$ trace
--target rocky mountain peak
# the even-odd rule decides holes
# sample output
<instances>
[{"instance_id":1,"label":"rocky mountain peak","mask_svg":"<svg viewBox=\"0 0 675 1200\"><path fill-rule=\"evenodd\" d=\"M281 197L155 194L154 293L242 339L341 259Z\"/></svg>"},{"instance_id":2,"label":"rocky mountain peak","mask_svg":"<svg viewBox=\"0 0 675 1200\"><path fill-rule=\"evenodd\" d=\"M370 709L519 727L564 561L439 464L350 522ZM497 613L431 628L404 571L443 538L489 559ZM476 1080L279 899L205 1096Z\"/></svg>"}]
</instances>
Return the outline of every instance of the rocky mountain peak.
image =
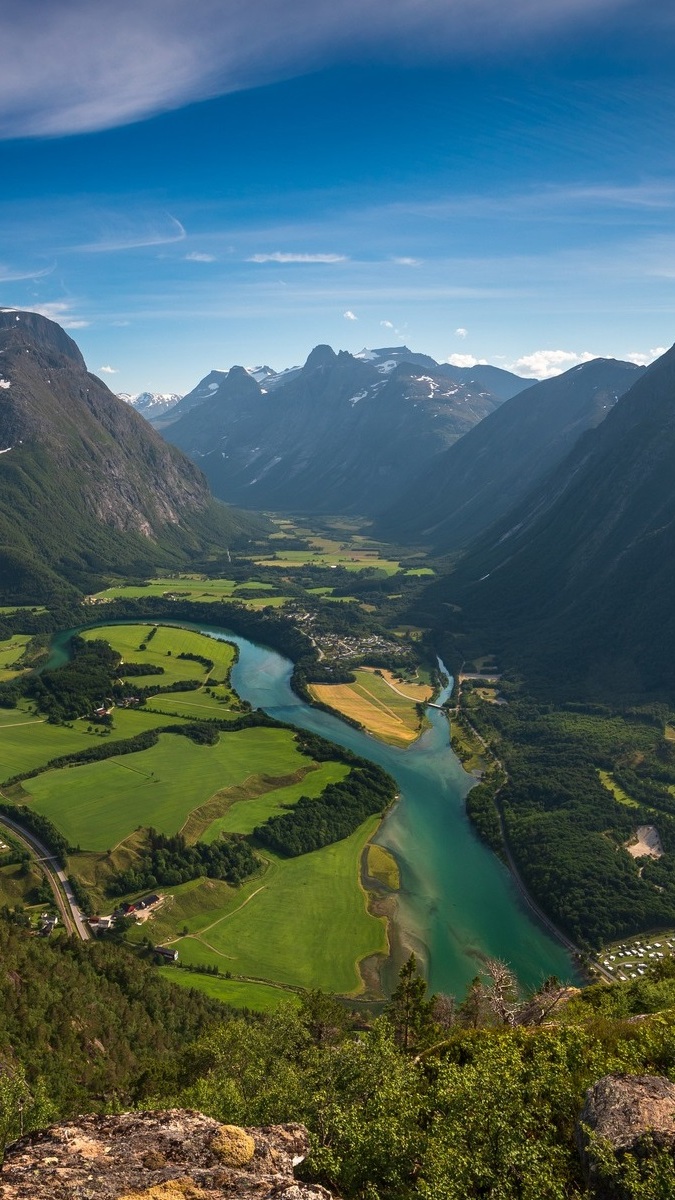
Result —
<instances>
[{"instance_id":1,"label":"rocky mountain peak","mask_svg":"<svg viewBox=\"0 0 675 1200\"><path fill-rule=\"evenodd\" d=\"M336 361L337 356L330 345L319 344L310 353L303 368L307 372L323 367L331 365Z\"/></svg>"},{"instance_id":2,"label":"rocky mountain peak","mask_svg":"<svg viewBox=\"0 0 675 1200\"><path fill-rule=\"evenodd\" d=\"M38 313L11 309L0 309L0 350L4 354L19 353L23 350L35 351L40 350L50 355L62 355L70 359L82 370L86 370L85 360L76 344L59 325Z\"/></svg>"}]
</instances>

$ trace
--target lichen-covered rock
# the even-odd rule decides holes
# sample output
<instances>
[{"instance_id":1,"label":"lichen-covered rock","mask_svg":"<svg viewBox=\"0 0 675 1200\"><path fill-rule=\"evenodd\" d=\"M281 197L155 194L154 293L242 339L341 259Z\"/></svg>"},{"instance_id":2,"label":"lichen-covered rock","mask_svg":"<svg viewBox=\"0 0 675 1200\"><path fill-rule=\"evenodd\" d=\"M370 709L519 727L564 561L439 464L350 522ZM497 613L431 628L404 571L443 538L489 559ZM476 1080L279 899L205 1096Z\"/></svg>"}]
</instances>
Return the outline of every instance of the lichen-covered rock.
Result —
<instances>
[{"instance_id":1,"label":"lichen-covered rock","mask_svg":"<svg viewBox=\"0 0 675 1200\"><path fill-rule=\"evenodd\" d=\"M675 1084L665 1078L656 1076L606 1075L588 1090L585 1105L580 1117L577 1129L577 1141L586 1177L596 1188L599 1195L603 1195L601 1174L593 1146L593 1137L600 1138L619 1160L628 1153L641 1157L659 1150L675 1154Z\"/></svg>"},{"instance_id":2,"label":"lichen-covered rock","mask_svg":"<svg viewBox=\"0 0 675 1200\"><path fill-rule=\"evenodd\" d=\"M172 1110L161 1112L130 1113L112 1117L85 1116L21 1138L7 1149L0 1177L0 1200L241 1200L331 1200L328 1192L320 1186L295 1182L292 1170L308 1153L308 1134L302 1125L285 1125L246 1129L225 1125L203 1115L185 1110Z\"/></svg>"}]
</instances>

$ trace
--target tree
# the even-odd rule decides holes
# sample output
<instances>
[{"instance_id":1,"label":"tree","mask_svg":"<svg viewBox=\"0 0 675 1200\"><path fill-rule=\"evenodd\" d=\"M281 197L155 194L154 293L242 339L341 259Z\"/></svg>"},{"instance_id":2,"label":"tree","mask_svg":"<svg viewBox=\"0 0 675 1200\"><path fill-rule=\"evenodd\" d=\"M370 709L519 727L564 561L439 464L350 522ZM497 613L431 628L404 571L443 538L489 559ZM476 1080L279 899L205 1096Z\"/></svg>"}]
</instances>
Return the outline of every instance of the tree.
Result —
<instances>
[{"instance_id":1,"label":"tree","mask_svg":"<svg viewBox=\"0 0 675 1200\"><path fill-rule=\"evenodd\" d=\"M432 1012L435 998L426 999L427 986L423 977L419 974L415 955L412 953L399 972L399 982L385 1013L393 1024L397 1043L406 1052L417 1049L431 1035L433 1028Z\"/></svg>"}]
</instances>

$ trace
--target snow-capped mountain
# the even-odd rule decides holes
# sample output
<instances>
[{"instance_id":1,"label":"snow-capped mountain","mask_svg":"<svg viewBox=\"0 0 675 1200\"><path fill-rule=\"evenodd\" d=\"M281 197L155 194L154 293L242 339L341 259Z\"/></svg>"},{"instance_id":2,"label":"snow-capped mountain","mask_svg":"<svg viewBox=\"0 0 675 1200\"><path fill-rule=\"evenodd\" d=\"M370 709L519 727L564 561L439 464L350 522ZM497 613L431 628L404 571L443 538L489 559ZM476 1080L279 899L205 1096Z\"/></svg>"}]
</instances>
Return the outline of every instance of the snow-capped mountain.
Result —
<instances>
[{"instance_id":1,"label":"snow-capped mountain","mask_svg":"<svg viewBox=\"0 0 675 1200\"><path fill-rule=\"evenodd\" d=\"M152 421L172 410L182 398L181 394L171 393L159 393L143 392L138 394L119 393L118 397L129 404L148 420Z\"/></svg>"}]
</instances>

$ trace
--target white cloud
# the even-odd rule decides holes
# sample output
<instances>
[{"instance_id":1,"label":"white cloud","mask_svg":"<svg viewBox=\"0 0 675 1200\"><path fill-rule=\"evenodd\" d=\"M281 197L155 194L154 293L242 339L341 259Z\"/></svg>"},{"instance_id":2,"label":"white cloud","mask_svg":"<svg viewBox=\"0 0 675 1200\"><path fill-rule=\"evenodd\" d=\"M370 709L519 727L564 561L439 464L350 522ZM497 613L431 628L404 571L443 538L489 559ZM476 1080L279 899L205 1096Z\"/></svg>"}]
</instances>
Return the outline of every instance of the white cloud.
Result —
<instances>
[{"instance_id":1,"label":"white cloud","mask_svg":"<svg viewBox=\"0 0 675 1200\"><path fill-rule=\"evenodd\" d=\"M422 260L410 257L395 257L392 261L398 265L411 266L421 265L420 264Z\"/></svg>"},{"instance_id":2,"label":"white cloud","mask_svg":"<svg viewBox=\"0 0 675 1200\"><path fill-rule=\"evenodd\" d=\"M356 315L350 310L346 310L343 314L344 318L351 321L357 321L358 319Z\"/></svg>"},{"instance_id":3,"label":"white cloud","mask_svg":"<svg viewBox=\"0 0 675 1200\"><path fill-rule=\"evenodd\" d=\"M207 0L191 6L180 0L34 0L29 4L4 5L0 59L0 137L58 135L110 128L203 99L287 78L340 61L381 61L443 62L492 49L548 37L561 27L604 17L631 6L631 0L556 0L555 4L533 4L531 0L511 0L508 23L497 0L387 0L343 0L339 7L330 0L249 0L246 4Z\"/></svg>"},{"instance_id":4,"label":"white cloud","mask_svg":"<svg viewBox=\"0 0 675 1200\"><path fill-rule=\"evenodd\" d=\"M194 251L185 255L185 260L194 262L207 263L216 262L216 256L206 253Z\"/></svg>"},{"instance_id":5,"label":"white cloud","mask_svg":"<svg viewBox=\"0 0 675 1200\"><path fill-rule=\"evenodd\" d=\"M281 252L274 252L270 253L259 253L251 256L245 261L257 263L275 262L280 263L321 263L330 264L348 261L345 255L319 253L317 254Z\"/></svg>"},{"instance_id":6,"label":"white cloud","mask_svg":"<svg viewBox=\"0 0 675 1200\"><path fill-rule=\"evenodd\" d=\"M12 268L0 263L0 282L11 282L24 280L41 278L49 274L55 269L53 265L46 268L36 269L30 269Z\"/></svg>"},{"instance_id":7,"label":"white cloud","mask_svg":"<svg viewBox=\"0 0 675 1200\"><path fill-rule=\"evenodd\" d=\"M487 359L479 359L469 354L453 354L447 358L447 362L451 365L459 367L473 367L477 365L486 365Z\"/></svg>"},{"instance_id":8,"label":"white cloud","mask_svg":"<svg viewBox=\"0 0 675 1200\"><path fill-rule=\"evenodd\" d=\"M625 360L641 366L647 366L657 358L666 353L666 347L656 347L645 353L637 352L631 352L625 355Z\"/></svg>"},{"instance_id":9,"label":"white cloud","mask_svg":"<svg viewBox=\"0 0 675 1200\"><path fill-rule=\"evenodd\" d=\"M455 335L463 339L467 337L468 333L467 329L463 327L459 327L455 329Z\"/></svg>"},{"instance_id":10,"label":"white cloud","mask_svg":"<svg viewBox=\"0 0 675 1200\"><path fill-rule=\"evenodd\" d=\"M167 213L161 223L153 219L142 226L134 225L112 230L110 234L95 242L85 244L74 247L79 251L91 253L108 253L156 246L183 241L187 236L186 230L178 219Z\"/></svg>"},{"instance_id":11,"label":"white cloud","mask_svg":"<svg viewBox=\"0 0 675 1200\"><path fill-rule=\"evenodd\" d=\"M86 328L91 323L72 314L72 303L60 301L47 303L40 305L32 305L28 310L39 314L57 323L66 329Z\"/></svg>"},{"instance_id":12,"label":"white cloud","mask_svg":"<svg viewBox=\"0 0 675 1200\"><path fill-rule=\"evenodd\" d=\"M393 323L387 320L384 320L380 321L380 326L390 329L394 329L394 327Z\"/></svg>"},{"instance_id":13,"label":"white cloud","mask_svg":"<svg viewBox=\"0 0 675 1200\"><path fill-rule=\"evenodd\" d=\"M529 378L543 379L554 377L575 366L590 361L599 356L588 351L579 352L560 350L548 350L542 349L521 357L509 365L508 369L519 375Z\"/></svg>"},{"instance_id":14,"label":"white cloud","mask_svg":"<svg viewBox=\"0 0 675 1200\"><path fill-rule=\"evenodd\" d=\"M119 369L115 368L110 365L104 365L99 368L99 372L107 374L112 375L119 373Z\"/></svg>"}]
</instances>

